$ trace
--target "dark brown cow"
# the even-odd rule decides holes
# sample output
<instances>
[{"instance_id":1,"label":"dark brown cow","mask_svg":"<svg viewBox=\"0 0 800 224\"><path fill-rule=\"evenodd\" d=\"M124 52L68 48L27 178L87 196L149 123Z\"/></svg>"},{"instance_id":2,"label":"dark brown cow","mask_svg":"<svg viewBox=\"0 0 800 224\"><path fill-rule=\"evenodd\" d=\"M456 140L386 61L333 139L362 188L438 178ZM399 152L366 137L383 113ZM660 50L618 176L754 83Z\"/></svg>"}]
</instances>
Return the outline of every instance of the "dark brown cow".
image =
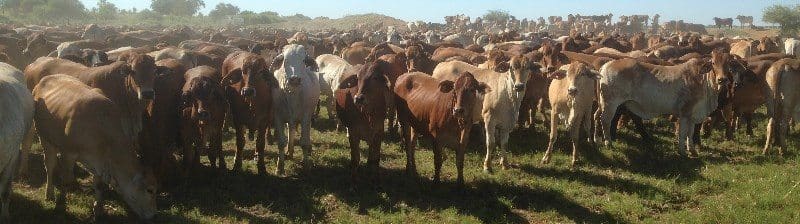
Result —
<instances>
[{"instance_id":1,"label":"dark brown cow","mask_svg":"<svg viewBox=\"0 0 800 224\"><path fill-rule=\"evenodd\" d=\"M55 50L59 44L55 42L48 41L43 33L35 33L28 38L26 46L22 53L26 57L31 61L36 60L37 58L46 56Z\"/></svg>"},{"instance_id":2,"label":"dark brown cow","mask_svg":"<svg viewBox=\"0 0 800 224\"><path fill-rule=\"evenodd\" d=\"M414 153L416 136L420 134L425 137L433 139L435 171L434 180L438 182L440 178L442 164L444 160L442 148L447 147L455 149L456 153L456 164L458 172L457 183L462 186L464 182L463 171L464 155L469 139L469 133L472 126L475 112L474 107L480 107L476 104L478 95L490 91L485 83L480 83L468 72L463 73L454 81L444 80L440 81L424 73L412 72L399 77L394 88L395 98L398 108L398 116L401 124L407 159L406 170L411 174L416 174L416 169Z\"/></svg>"},{"instance_id":3,"label":"dark brown cow","mask_svg":"<svg viewBox=\"0 0 800 224\"><path fill-rule=\"evenodd\" d=\"M436 66L438 64L430 59L430 55L424 51L423 47L418 45L414 45L407 47L406 52L407 66L409 72L422 72L427 74L431 74Z\"/></svg>"},{"instance_id":4,"label":"dark brown cow","mask_svg":"<svg viewBox=\"0 0 800 224\"><path fill-rule=\"evenodd\" d=\"M184 168L189 172L195 167L200 165L199 152L201 148L205 148L212 168L218 168L222 170L226 170L226 165L222 151L222 126L224 122L227 106L225 91L220 84L220 75L218 71L212 67L208 66L200 66L187 71L184 77L186 81L182 88L181 98L183 103L180 110L181 122L181 137L183 141Z\"/></svg>"},{"instance_id":5,"label":"dark brown cow","mask_svg":"<svg viewBox=\"0 0 800 224\"><path fill-rule=\"evenodd\" d=\"M389 72L383 69L390 67L386 62L379 60L375 62L371 62L366 65L355 75L344 77L335 93L337 117L347 130L351 151L351 174L354 180L360 159L360 152L359 145L361 140L366 141L369 146L367 169L373 172L377 172L380 159L380 149L384 133L384 125L388 104L387 100L392 93L387 85L388 81L385 75Z\"/></svg>"},{"instance_id":6,"label":"dark brown cow","mask_svg":"<svg viewBox=\"0 0 800 224\"><path fill-rule=\"evenodd\" d=\"M153 169L160 184L166 185L172 175L177 163L173 159L173 153L178 144L177 140L179 136L180 118L179 110L180 108L180 94L181 88L184 84L184 78L183 76L186 71L185 67L178 61L173 59L155 61L155 63L160 73L156 74L153 88L155 92L155 97L146 107L142 118L143 124L143 128L140 134L141 150L141 155L144 165Z\"/></svg>"},{"instance_id":7,"label":"dark brown cow","mask_svg":"<svg viewBox=\"0 0 800 224\"><path fill-rule=\"evenodd\" d=\"M272 122L272 101L271 88L277 87L277 82L268 68L267 62L260 56L249 52L239 51L228 56L223 63L221 84L225 86L226 94L230 107L230 111L236 133L236 151L233 171L241 170L245 140L244 136L245 128L249 129L249 140L256 140L257 167L259 174L265 174L264 150L267 131Z\"/></svg>"}]
</instances>

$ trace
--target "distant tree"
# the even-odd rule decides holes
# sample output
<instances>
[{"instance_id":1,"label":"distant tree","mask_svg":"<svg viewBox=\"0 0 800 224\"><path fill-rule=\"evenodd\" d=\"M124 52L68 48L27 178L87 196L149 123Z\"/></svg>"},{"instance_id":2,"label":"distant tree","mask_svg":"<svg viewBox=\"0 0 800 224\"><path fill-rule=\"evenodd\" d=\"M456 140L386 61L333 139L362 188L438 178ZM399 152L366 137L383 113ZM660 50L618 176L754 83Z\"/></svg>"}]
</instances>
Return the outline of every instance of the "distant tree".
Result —
<instances>
[{"instance_id":1,"label":"distant tree","mask_svg":"<svg viewBox=\"0 0 800 224\"><path fill-rule=\"evenodd\" d=\"M158 13L165 15L190 16L197 14L201 8L205 7L205 2L202 0L151 0L151 10Z\"/></svg>"},{"instance_id":2,"label":"distant tree","mask_svg":"<svg viewBox=\"0 0 800 224\"><path fill-rule=\"evenodd\" d=\"M155 20L157 21L162 19L162 14L155 12L149 9L143 9L139 11L138 16L141 20Z\"/></svg>"},{"instance_id":3,"label":"distant tree","mask_svg":"<svg viewBox=\"0 0 800 224\"><path fill-rule=\"evenodd\" d=\"M277 12L267 11L259 13L256 13L252 11L246 10L240 13L244 20L244 24L248 25L267 24L279 22L283 20Z\"/></svg>"},{"instance_id":4,"label":"distant tree","mask_svg":"<svg viewBox=\"0 0 800 224\"><path fill-rule=\"evenodd\" d=\"M56 20L73 19L82 17L86 15L86 10L84 5L78 0L49 0L42 2L42 0L33 0L40 4L35 4L30 6L35 15L40 18ZM27 3L31 0L28 0L23 3Z\"/></svg>"},{"instance_id":5,"label":"distant tree","mask_svg":"<svg viewBox=\"0 0 800 224\"><path fill-rule=\"evenodd\" d=\"M115 19L119 11L115 4L108 2L108 0L100 0L98 4L97 11L97 16L101 19L107 20L111 19Z\"/></svg>"},{"instance_id":6,"label":"distant tree","mask_svg":"<svg viewBox=\"0 0 800 224\"><path fill-rule=\"evenodd\" d=\"M492 23L505 24L511 17L511 16L508 11L498 10L489 10L488 12L483 15L484 22L485 21Z\"/></svg>"},{"instance_id":7,"label":"distant tree","mask_svg":"<svg viewBox=\"0 0 800 224\"><path fill-rule=\"evenodd\" d=\"M240 13L240 8L234 5L227 3L220 3L216 5L214 9L209 12L208 16L214 18L222 18L226 16L236 15Z\"/></svg>"},{"instance_id":8,"label":"distant tree","mask_svg":"<svg viewBox=\"0 0 800 224\"><path fill-rule=\"evenodd\" d=\"M763 21L770 23L776 23L780 25L780 31L782 36L792 36L797 34L800 29L800 4L793 7L784 5L774 5L766 8L763 12Z\"/></svg>"}]
</instances>

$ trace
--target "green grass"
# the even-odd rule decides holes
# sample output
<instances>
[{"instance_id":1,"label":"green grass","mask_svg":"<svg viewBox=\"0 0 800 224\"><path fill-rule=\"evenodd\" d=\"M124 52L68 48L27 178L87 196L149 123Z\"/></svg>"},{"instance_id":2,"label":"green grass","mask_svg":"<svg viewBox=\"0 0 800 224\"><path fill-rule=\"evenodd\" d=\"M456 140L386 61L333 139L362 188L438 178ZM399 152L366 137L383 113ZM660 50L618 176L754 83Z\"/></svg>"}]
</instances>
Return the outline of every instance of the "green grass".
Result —
<instances>
[{"instance_id":1,"label":"green grass","mask_svg":"<svg viewBox=\"0 0 800 224\"><path fill-rule=\"evenodd\" d=\"M333 121L323 118L318 119L313 132L313 167L302 169L295 163L302 155L299 146L295 151L294 160L287 163L287 175L283 177L274 176L276 146L268 146L268 175L256 175L254 161L246 160L244 173L219 173L208 169L159 197L159 213L156 223L424 223L531 223L554 222L623 223L794 223L800 220L800 172L795 142L790 141L790 150L784 157L760 155L764 139L764 119L761 115L754 137L745 136L743 130L737 132L737 142L726 142L718 130L703 141L700 159L681 158L673 145L672 126L662 118L649 123L648 128L657 137L653 143L641 143L638 136L628 129L620 129L620 141L612 148L587 149L581 154L582 164L575 168L569 168L568 142L562 130L551 164L543 165L539 162L547 143L546 131L540 123L534 129L512 132L509 155L515 166L508 170L497 169L493 175L481 172L484 151L478 145L468 150L465 167L466 189L460 192L455 185L454 153L449 149L444 166L443 182L437 185L431 181L433 170L431 150L421 149L416 156L420 176L409 176L404 173L405 157L398 145L396 136L392 136L383 144L381 167L377 184L364 179L354 184L350 178L348 145L345 134L333 131ZM33 179L14 184L11 212L14 223L92 223L91 206L93 201L89 178L83 175L78 188L67 199L67 212L53 211L54 203L44 199L43 172L40 156L35 156L31 164ZM122 201L116 196L107 204L111 223L127 223L136 221L128 217ZM228 139L224 145L230 166L235 141ZM253 143L247 142L248 155L252 156Z\"/></svg>"}]
</instances>

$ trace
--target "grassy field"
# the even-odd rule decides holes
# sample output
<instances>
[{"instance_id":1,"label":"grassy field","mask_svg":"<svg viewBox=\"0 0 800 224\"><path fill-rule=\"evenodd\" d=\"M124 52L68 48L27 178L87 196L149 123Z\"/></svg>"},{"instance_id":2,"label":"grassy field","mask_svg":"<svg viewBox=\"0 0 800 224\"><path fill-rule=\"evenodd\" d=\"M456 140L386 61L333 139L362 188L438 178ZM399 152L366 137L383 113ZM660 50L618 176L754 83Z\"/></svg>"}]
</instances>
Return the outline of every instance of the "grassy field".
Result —
<instances>
[{"instance_id":1,"label":"grassy field","mask_svg":"<svg viewBox=\"0 0 800 224\"><path fill-rule=\"evenodd\" d=\"M433 164L431 150L422 150L416 154L420 176L407 176L404 171L405 157L397 143L397 136L390 136L383 146L380 179L377 183L363 181L354 184L350 181L348 145L345 134L332 131L333 121L318 118L312 138L314 143L313 167L302 169L295 163L301 156L299 147L287 167L287 175L283 177L274 176L276 146L268 146L270 175L257 175L253 160L246 161L244 172L233 173L204 170L186 183L159 197L159 212L155 223L470 223L542 223L546 222L631 223L793 223L800 219L800 172L796 145L792 142L788 154L783 157L760 155L763 140L764 118L760 117L755 137L747 137L742 130L736 134L737 142L725 142L718 131L705 140L700 159L681 158L673 148L671 126L663 119L651 121L648 129L657 136L655 142L639 143L639 136L628 129L621 129L621 141L612 148L587 149L582 155L582 165L570 169L565 133L561 132L558 147L550 164L542 166L539 161L546 146L545 130L540 123L533 129L514 132L511 137L510 152L513 168L508 170L497 169L494 174L483 174L481 167L484 151L477 145L468 151L465 164L466 188L460 192L455 186L454 152L449 149L444 166L443 182L437 185L432 182ZM14 223L91 223L92 192L87 175L80 180L81 186L68 196L67 212L54 212L54 203L45 199L41 156L35 156L31 164L33 179L15 182L11 210ZM111 223L136 222L128 217L122 201L116 196L107 205ZM224 146L231 161L234 142L229 137ZM252 150L253 146L250 141L246 148Z\"/></svg>"}]
</instances>

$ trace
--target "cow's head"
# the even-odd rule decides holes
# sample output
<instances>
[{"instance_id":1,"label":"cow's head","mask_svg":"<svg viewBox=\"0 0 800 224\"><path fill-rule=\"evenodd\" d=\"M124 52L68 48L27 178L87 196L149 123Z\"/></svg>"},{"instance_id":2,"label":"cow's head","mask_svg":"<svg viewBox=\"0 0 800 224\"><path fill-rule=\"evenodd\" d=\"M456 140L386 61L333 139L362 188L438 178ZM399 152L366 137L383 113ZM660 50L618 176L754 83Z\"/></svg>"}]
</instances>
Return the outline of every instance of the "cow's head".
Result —
<instances>
[{"instance_id":1,"label":"cow's head","mask_svg":"<svg viewBox=\"0 0 800 224\"><path fill-rule=\"evenodd\" d=\"M361 106L384 107L386 96L389 92L389 82L386 75L390 65L384 61L378 60L373 62L369 62L360 69L356 75L351 75L341 82L339 86L340 89L351 88L355 88L356 93L353 100L355 104Z\"/></svg>"},{"instance_id":2,"label":"cow's head","mask_svg":"<svg viewBox=\"0 0 800 224\"><path fill-rule=\"evenodd\" d=\"M735 58L730 54L722 49L716 49L712 51L711 60L711 73L713 77L718 89L722 88L732 83L741 71L734 66Z\"/></svg>"},{"instance_id":3,"label":"cow's head","mask_svg":"<svg viewBox=\"0 0 800 224\"><path fill-rule=\"evenodd\" d=\"M563 80L569 83L569 86L566 90L570 98L575 98L580 95L587 94L595 94L593 90L596 82L600 77L597 71L592 70L589 65L579 62L574 62L567 66L563 66L558 70L550 74L548 78Z\"/></svg>"},{"instance_id":4,"label":"cow's head","mask_svg":"<svg viewBox=\"0 0 800 224\"><path fill-rule=\"evenodd\" d=\"M157 213L156 199L157 189L157 182L155 177L152 172L146 171L142 172L141 164L138 169L123 171L117 171L123 174L117 174L112 182L117 182L111 186L118 190L123 199L139 218L146 220L152 219ZM139 161L133 161L137 163Z\"/></svg>"},{"instance_id":5,"label":"cow's head","mask_svg":"<svg viewBox=\"0 0 800 224\"><path fill-rule=\"evenodd\" d=\"M518 55L511 58L509 62L510 67L509 70L511 77L513 81L513 86L514 90L518 92L522 92L525 90L525 86L529 79L530 78L531 70L530 70L534 65L526 56L522 55Z\"/></svg>"},{"instance_id":6,"label":"cow's head","mask_svg":"<svg viewBox=\"0 0 800 224\"><path fill-rule=\"evenodd\" d=\"M561 54L560 49L554 46L550 42L546 42L542 44L539 50L542 54L542 58L540 62L542 66L544 73L549 73L554 71L560 66L561 62L559 59L559 55Z\"/></svg>"},{"instance_id":7,"label":"cow's head","mask_svg":"<svg viewBox=\"0 0 800 224\"><path fill-rule=\"evenodd\" d=\"M429 57L422 48L421 46L417 45L411 45L406 50L406 56L407 60L406 61L409 72L416 72L421 71L422 67L426 61L430 60Z\"/></svg>"},{"instance_id":8,"label":"cow's head","mask_svg":"<svg viewBox=\"0 0 800 224\"><path fill-rule=\"evenodd\" d=\"M120 60L125 61L126 65L123 70L128 70L122 72L128 72L133 80L132 84L135 89L140 100L151 100L155 97L154 88L154 82L156 74L159 74L158 68L155 64L154 58L146 54L128 53L126 55L120 56Z\"/></svg>"},{"instance_id":9,"label":"cow's head","mask_svg":"<svg viewBox=\"0 0 800 224\"><path fill-rule=\"evenodd\" d=\"M45 37L44 33L33 33L28 39L25 48L22 53L25 56L32 58L43 56L49 54L52 49L48 48L48 43Z\"/></svg>"},{"instance_id":10,"label":"cow's head","mask_svg":"<svg viewBox=\"0 0 800 224\"><path fill-rule=\"evenodd\" d=\"M286 80L284 80L283 87L299 87L304 80L317 77L311 73L319 71L315 60L308 55L305 46L296 44L291 44L284 47L283 53L277 56L272 63L272 68L278 64L282 64L281 70L283 68L286 75Z\"/></svg>"},{"instance_id":11,"label":"cow's head","mask_svg":"<svg viewBox=\"0 0 800 224\"><path fill-rule=\"evenodd\" d=\"M471 125L472 123L471 119L475 116L470 113L475 113L474 107L478 106L478 100L479 94L484 94L491 89L484 83L478 82L470 72L463 72L455 81L455 82L447 80L440 81L439 86L439 90L444 93L453 93L453 102L452 115L458 120L460 125Z\"/></svg>"}]
</instances>

